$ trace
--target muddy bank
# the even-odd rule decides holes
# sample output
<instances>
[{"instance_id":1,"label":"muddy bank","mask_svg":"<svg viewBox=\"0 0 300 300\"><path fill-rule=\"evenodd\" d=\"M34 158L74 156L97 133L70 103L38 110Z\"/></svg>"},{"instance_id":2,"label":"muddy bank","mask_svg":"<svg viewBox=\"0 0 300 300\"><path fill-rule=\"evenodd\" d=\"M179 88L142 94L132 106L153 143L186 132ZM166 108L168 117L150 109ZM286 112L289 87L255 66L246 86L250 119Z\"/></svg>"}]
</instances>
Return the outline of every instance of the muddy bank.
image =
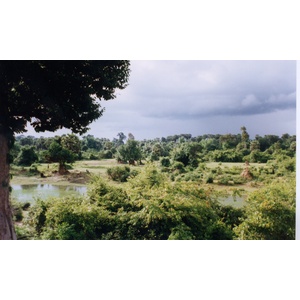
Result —
<instances>
[{"instance_id":1,"label":"muddy bank","mask_svg":"<svg viewBox=\"0 0 300 300\"><path fill-rule=\"evenodd\" d=\"M85 185L89 182L90 178L90 174L86 172L72 171L74 172L70 172L67 174L63 175L59 175L55 173L49 176L49 175L42 177L39 175L30 176L18 175L14 175L11 181L11 184L45 184L66 185Z\"/></svg>"}]
</instances>

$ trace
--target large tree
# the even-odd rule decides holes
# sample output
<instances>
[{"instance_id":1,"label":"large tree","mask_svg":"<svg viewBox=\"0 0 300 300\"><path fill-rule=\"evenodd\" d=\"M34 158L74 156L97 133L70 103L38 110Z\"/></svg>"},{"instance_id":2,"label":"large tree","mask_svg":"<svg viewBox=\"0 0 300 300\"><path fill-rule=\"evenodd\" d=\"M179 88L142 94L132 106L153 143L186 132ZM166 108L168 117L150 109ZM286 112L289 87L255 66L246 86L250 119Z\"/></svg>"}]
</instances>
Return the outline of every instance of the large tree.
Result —
<instances>
[{"instance_id":1,"label":"large tree","mask_svg":"<svg viewBox=\"0 0 300 300\"><path fill-rule=\"evenodd\" d=\"M82 133L86 132L90 123L100 117L104 110L100 105L100 100L107 100L115 98L115 90L126 88L129 76L129 61L0 61L0 239L16 239L13 225L11 209L9 201L9 149L13 142L14 133L26 132L26 126L29 122L37 132L52 131L63 128L71 129L75 133Z\"/></svg>"}]
</instances>

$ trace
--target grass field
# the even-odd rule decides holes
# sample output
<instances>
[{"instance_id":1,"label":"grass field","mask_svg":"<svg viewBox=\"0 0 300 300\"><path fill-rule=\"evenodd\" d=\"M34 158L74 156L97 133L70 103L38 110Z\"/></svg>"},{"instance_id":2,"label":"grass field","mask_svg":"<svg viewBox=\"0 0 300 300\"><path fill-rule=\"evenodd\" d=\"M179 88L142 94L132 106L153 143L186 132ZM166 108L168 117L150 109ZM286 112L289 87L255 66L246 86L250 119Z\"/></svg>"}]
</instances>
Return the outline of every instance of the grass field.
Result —
<instances>
[{"instance_id":1,"label":"grass field","mask_svg":"<svg viewBox=\"0 0 300 300\"><path fill-rule=\"evenodd\" d=\"M69 178L78 177L81 175L84 177L79 184L87 183L88 178L88 174L100 175L104 177L104 178L108 178L107 173L107 169L111 167L120 166L115 159L104 159L102 160L87 160L77 161L73 164L69 170L69 174L67 175L60 176L55 173L58 169L58 163L48 164L37 164L38 174L30 174L29 167L20 167L12 166L11 170L11 174L13 175L11 182L13 184L25 184L23 185L42 183L49 183L59 185L65 185L76 184L76 182L72 182ZM132 166L130 167L136 169L140 169L144 166ZM43 173L46 177L42 178L39 173Z\"/></svg>"},{"instance_id":2,"label":"grass field","mask_svg":"<svg viewBox=\"0 0 300 300\"><path fill-rule=\"evenodd\" d=\"M223 168L223 169L227 167L228 168L234 167L243 168L245 167L245 163L231 162L207 162L209 163L205 163L207 167L211 168L215 168L219 166L219 167ZM250 163L249 167L263 167L267 164L265 163Z\"/></svg>"}]
</instances>

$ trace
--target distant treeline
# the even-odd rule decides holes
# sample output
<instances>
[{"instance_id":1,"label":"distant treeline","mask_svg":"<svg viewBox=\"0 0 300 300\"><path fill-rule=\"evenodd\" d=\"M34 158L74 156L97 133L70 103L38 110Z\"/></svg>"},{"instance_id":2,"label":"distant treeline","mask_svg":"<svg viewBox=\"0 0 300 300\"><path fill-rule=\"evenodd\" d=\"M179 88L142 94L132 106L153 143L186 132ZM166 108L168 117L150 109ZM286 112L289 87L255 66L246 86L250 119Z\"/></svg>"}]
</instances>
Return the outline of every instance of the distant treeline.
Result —
<instances>
[{"instance_id":1,"label":"distant treeline","mask_svg":"<svg viewBox=\"0 0 300 300\"><path fill-rule=\"evenodd\" d=\"M91 135L87 135L80 137L73 134L51 137L38 137L21 135L16 136L14 145L11 151L11 161L19 165L30 165L35 162L73 162L74 160L89 159L106 159L115 158L120 162L132 164L139 163L143 160L152 161L156 161L168 158L174 161L180 162L185 166L189 165L195 167L201 162L211 161L220 162L241 162L245 161L254 162L266 162L276 154L280 153L290 157L294 157L296 152L296 135L283 134L281 137L276 135L257 135L251 140L245 127L241 127L241 134L207 134L194 137L190 134L181 134L153 139L145 139L138 142L131 133L127 136L122 132L118 133L112 140L105 138L98 138Z\"/></svg>"}]
</instances>

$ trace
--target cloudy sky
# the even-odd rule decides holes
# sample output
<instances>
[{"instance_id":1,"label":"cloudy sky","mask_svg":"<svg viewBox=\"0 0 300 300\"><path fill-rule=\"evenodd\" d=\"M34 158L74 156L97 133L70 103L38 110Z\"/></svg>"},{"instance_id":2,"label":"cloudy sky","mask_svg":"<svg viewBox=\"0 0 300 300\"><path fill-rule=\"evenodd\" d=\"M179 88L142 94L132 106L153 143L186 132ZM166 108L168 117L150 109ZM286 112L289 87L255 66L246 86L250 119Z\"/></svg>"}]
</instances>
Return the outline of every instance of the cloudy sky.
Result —
<instances>
[{"instance_id":1,"label":"cloudy sky","mask_svg":"<svg viewBox=\"0 0 300 300\"><path fill-rule=\"evenodd\" d=\"M106 137L111 139L117 136L117 132L131 133L138 139L162 137L183 133L190 133L194 136L210 133L217 134L231 133L235 134L240 133L241 126L245 126L252 139L256 135L275 134L280 136L285 133L296 134L296 61L232 61L154 60L140 61L131 61L131 72L129 84L125 90L117 91L117 99L101 103L105 110L102 117L91 125L91 129L88 133L98 137Z\"/></svg>"}]
</instances>

